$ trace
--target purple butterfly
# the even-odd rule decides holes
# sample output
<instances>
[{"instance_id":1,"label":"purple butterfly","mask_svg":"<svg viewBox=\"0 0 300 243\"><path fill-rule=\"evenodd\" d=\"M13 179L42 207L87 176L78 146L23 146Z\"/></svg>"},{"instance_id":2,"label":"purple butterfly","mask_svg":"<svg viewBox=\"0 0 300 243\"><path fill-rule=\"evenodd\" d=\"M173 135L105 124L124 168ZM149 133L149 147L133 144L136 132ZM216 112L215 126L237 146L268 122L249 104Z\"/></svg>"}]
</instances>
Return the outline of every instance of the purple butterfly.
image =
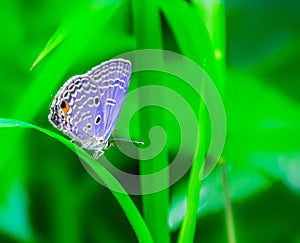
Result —
<instances>
[{"instance_id":1,"label":"purple butterfly","mask_svg":"<svg viewBox=\"0 0 300 243\"><path fill-rule=\"evenodd\" d=\"M128 60L120 59L113 59L100 64L93 68L85 74L72 77L63 85L56 95L50 108L49 121L58 129L62 131L76 141L80 142L83 148L94 150L94 158L98 158L104 153L103 150L109 146L108 140L115 127L118 117L124 102L130 81L131 69L131 64Z\"/></svg>"}]
</instances>

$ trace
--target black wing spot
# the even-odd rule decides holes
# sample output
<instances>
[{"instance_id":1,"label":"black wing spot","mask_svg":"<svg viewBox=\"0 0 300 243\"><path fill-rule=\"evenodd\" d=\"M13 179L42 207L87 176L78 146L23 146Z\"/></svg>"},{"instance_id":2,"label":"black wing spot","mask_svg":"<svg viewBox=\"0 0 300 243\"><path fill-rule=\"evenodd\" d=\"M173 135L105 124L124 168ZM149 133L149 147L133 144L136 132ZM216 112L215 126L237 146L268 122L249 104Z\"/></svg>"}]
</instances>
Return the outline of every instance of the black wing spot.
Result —
<instances>
[{"instance_id":1,"label":"black wing spot","mask_svg":"<svg viewBox=\"0 0 300 243\"><path fill-rule=\"evenodd\" d=\"M69 92L67 91L66 91L63 96L65 98L67 98L69 96Z\"/></svg>"},{"instance_id":2,"label":"black wing spot","mask_svg":"<svg viewBox=\"0 0 300 243\"><path fill-rule=\"evenodd\" d=\"M60 107L63 109L66 108L66 102L63 100L61 103Z\"/></svg>"},{"instance_id":3,"label":"black wing spot","mask_svg":"<svg viewBox=\"0 0 300 243\"><path fill-rule=\"evenodd\" d=\"M95 120L95 124L97 125L100 124L101 120L101 116L99 115L98 115Z\"/></svg>"},{"instance_id":4,"label":"black wing spot","mask_svg":"<svg viewBox=\"0 0 300 243\"><path fill-rule=\"evenodd\" d=\"M78 80L73 83L77 86L80 86L81 82L82 84L81 80Z\"/></svg>"},{"instance_id":5,"label":"black wing spot","mask_svg":"<svg viewBox=\"0 0 300 243\"><path fill-rule=\"evenodd\" d=\"M97 105L99 104L99 97L96 96L94 99L94 104Z\"/></svg>"},{"instance_id":6,"label":"black wing spot","mask_svg":"<svg viewBox=\"0 0 300 243\"><path fill-rule=\"evenodd\" d=\"M73 82L68 88L71 92L72 91L74 87L74 86Z\"/></svg>"}]
</instances>

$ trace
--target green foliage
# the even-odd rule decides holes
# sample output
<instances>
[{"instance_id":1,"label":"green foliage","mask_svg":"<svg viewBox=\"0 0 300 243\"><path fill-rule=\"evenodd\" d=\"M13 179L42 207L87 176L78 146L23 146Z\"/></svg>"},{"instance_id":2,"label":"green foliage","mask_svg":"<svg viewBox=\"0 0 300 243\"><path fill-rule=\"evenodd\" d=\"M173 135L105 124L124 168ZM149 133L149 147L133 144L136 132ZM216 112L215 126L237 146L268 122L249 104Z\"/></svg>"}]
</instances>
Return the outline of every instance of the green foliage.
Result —
<instances>
[{"instance_id":1,"label":"green foliage","mask_svg":"<svg viewBox=\"0 0 300 243\"><path fill-rule=\"evenodd\" d=\"M70 1L12 1L3 2L0 11L2 20L0 54L1 65L0 128L0 182L0 242L200 242L223 242L227 241L225 216L224 210L232 201L233 218L231 222L235 227L237 242L297 242L300 238L298 227L300 192L299 175L300 171L298 138L300 134L299 121L299 28L299 2L289 1L284 3L274 2L271 9L269 2L237 1L191 1L121 1ZM228 135L223 156L228 179L228 191L224 192L224 183L219 165L205 181L198 180L209 137L209 122L202 103L190 88L173 77L156 73L148 72L133 75L129 91L144 85L158 84L172 89L186 99L197 116L204 142L200 142L198 152L191 170L175 184L164 191L150 195L129 196L119 181L85 152L52 128L47 119L50 104L55 93L67 78L83 73L102 62L122 53L143 48L154 48L174 51L192 59L210 75L224 100L227 117ZM172 115L161 109L150 107L141 110L133 117L129 129L118 122L116 134L128 129L134 139L149 142L148 135L150 128L158 125L163 127L167 134L167 145L158 156L144 163L126 157L116 148L111 148L104 153L114 161L114 166L127 172L147 174L165 167L177 153L180 137L179 126ZM124 193L111 191L97 183L80 164L75 149L93 171L97 178L108 184L112 183ZM172 102L167 95L162 94L165 103ZM126 113L131 106L125 103L122 112ZM227 192L231 200L223 200Z\"/></svg>"}]
</instances>

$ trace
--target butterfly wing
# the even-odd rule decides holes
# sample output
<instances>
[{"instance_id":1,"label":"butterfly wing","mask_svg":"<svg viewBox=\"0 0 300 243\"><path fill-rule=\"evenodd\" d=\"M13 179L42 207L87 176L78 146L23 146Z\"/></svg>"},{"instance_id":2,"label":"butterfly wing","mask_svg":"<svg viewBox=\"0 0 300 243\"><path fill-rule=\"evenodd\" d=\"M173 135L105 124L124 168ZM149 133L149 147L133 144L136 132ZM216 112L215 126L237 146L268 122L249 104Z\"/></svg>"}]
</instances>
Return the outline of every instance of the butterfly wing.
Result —
<instances>
[{"instance_id":1,"label":"butterfly wing","mask_svg":"<svg viewBox=\"0 0 300 243\"><path fill-rule=\"evenodd\" d=\"M100 94L96 84L93 83L88 75L78 75L71 78L64 84L55 97L50 108L49 120L55 127L69 135L71 138L84 144L90 142L95 130L94 115L100 105Z\"/></svg>"},{"instance_id":2,"label":"butterfly wing","mask_svg":"<svg viewBox=\"0 0 300 243\"><path fill-rule=\"evenodd\" d=\"M107 141L113 131L123 104L128 88L130 80L131 70L131 64L129 61L122 59L113 59L103 63L89 71L88 75L98 87L100 95L101 95L100 104L97 109L96 114L103 114L102 119L102 123L97 125L95 131L97 136L103 138L104 141Z\"/></svg>"}]
</instances>

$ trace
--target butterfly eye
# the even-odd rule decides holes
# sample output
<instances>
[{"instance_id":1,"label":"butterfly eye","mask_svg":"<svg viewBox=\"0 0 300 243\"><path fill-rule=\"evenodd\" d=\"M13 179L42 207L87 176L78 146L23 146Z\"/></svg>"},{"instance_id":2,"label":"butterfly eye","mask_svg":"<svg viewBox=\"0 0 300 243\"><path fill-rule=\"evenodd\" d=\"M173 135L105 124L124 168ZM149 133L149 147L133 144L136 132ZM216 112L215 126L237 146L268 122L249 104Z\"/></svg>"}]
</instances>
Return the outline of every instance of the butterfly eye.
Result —
<instances>
[{"instance_id":1,"label":"butterfly eye","mask_svg":"<svg viewBox=\"0 0 300 243\"><path fill-rule=\"evenodd\" d=\"M62 101L60 106L64 113L66 113L69 109L69 103L64 100Z\"/></svg>"}]
</instances>

